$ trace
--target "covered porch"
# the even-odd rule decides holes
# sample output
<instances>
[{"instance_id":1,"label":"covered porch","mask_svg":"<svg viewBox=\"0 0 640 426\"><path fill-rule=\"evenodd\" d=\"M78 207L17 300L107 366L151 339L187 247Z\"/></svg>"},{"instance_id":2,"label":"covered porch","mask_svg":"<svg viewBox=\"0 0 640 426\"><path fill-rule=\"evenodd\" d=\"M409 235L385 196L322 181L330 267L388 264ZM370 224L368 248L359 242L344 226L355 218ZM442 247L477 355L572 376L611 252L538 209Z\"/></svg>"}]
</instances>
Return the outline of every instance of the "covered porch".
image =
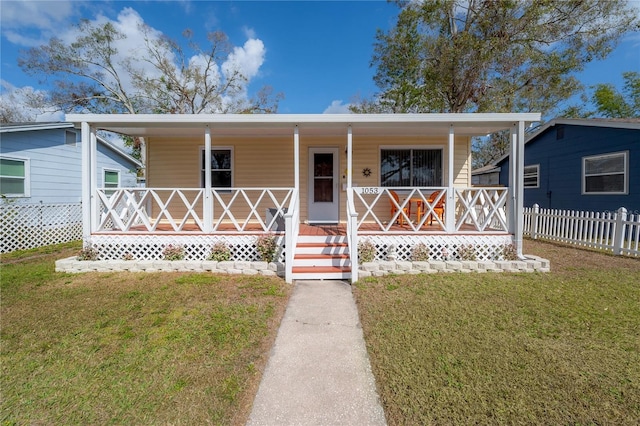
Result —
<instances>
[{"instance_id":1,"label":"covered porch","mask_svg":"<svg viewBox=\"0 0 640 426\"><path fill-rule=\"evenodd\" d=\"M521 256L524 128L531 122L539 120L539 114L426 114L366 115L72 115L66 117L83 130L83 239L86 246L98 247L102 259L120 259L125 253L136 258L160 259L162 248L169 244L185 246L187 258L205 260L211 245L220 240L239 248L234 255L240 260L257 260L253 243L258 235L273 234L280 244L279 260L285 265L287 282L294 279L293 266L299 236L332 228L348 245L351 280L356 282L358 266L357 250L359 239L375 240L380 248L378 256L384 258L387 246L402 247L403 256L409 257L411 245L423 240L437 245L433 256L442 256L440 248L464 243L498 247L513 243ZM95 164L96 135L101 129L144 139L146 148L147 188L105 187ZM504 130L510 130L513 171L508 188L470 186L470 138ZM414 160L426 153L434 157L428 162ZM481 252L487 258L496 254L496 249Z\"/></svg>"}]
</instances>

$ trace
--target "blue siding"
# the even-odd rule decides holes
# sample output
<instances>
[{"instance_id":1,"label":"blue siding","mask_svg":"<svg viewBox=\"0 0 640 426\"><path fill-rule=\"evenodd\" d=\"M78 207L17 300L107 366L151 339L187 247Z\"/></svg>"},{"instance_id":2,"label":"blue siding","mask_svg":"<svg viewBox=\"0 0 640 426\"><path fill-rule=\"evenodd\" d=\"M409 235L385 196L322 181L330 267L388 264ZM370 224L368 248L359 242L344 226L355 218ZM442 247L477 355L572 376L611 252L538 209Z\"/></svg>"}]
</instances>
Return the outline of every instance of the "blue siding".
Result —
<instances>
[{"instance_id":1,"label":"blue siding","mask_svg":"<svg viewBox=\"0 0 640 426\"><path fill-rule=\"evenodd\" d=\"M30 198L15 198L17 202L33 203L37 202L50 203L73 203L81 201L81 145L80 141L74 146L65 144L65 137L66 131L76 132L74 128L64 129L46 129L5 132L1 134L0 155L19 158L26 158L30 160ZM120 170L122 186L136 186L135 164L100 143L98 143L98 185L102 186L102 168Z\"/></svg>"},{"instance_id":2,"label":"blue siding","mask_svg":"<svg viewBox=\"0 0 640 426\"><path fill-rule=\"evenodd\" d=\"M556 124L537 136L525 145L525 165L540 164L539 188L524 188L524 206L531 206L536 203L544 208L590 211L612 211L624 206L631 213L640 214L640 130L564 124ZM582 194L582 157L628 151L629 178L627 195L619 194L606 195ZM509 160L501 162L500 184L508 184ZM557 127L564 127L564 137L557 139Z\"/></svg>"}]
</instances>

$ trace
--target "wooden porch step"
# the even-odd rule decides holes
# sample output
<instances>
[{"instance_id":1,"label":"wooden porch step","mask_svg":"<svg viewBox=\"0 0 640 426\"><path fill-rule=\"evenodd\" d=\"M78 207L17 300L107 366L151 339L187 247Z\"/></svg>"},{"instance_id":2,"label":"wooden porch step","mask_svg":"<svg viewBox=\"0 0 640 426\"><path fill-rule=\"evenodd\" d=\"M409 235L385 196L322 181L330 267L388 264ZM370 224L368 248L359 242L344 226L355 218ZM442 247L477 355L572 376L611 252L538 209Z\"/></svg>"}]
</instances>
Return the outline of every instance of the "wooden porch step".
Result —
<instances>
[{"instance_id":1,"label":"wooden porch step","mask_svg":"<svg viewBox=\"0 0 640 426\"><path fill-rule=\"evenodd\" d=\"M293 266L293 279L298 280L306 279L309 280L336 279L351 279L351 267L319 266L314 267L302 266Z\"/></svg>"}]
</instances>

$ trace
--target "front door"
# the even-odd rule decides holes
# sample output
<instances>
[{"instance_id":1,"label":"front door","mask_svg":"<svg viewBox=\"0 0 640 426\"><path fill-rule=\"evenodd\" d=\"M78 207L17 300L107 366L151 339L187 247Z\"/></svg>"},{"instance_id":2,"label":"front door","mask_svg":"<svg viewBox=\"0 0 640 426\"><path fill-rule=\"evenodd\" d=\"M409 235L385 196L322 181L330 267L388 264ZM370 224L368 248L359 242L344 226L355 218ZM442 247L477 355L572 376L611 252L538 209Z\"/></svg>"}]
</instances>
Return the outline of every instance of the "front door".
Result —
<instances>
[{"instance_id":1,"label":"front door","mask_svg":"<svg viewBox=\"0 0 640 426\"><path fill-rule=\"evenodd\" d=\"M338 148L309 148L309 184L308 195L309 193L308 218L309 222L322 223L337 223L339 220L339 197Z\"/></svg>"}]
</instances>

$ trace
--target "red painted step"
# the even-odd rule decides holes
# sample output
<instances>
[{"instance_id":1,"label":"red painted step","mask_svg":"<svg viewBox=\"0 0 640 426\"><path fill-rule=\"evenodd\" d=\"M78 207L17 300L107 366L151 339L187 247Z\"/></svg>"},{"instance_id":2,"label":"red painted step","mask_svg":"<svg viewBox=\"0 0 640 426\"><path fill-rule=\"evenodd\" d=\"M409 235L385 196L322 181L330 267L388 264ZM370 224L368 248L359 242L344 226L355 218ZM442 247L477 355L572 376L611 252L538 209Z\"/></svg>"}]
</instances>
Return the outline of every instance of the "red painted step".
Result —
<instances>
[{"instance_id":1,"label":"red painted step","mask_svg":"<svg viewBox=\"0 0 640 426\"><path fill-rule=\"evenodd\" d=\"M315 267L311 266L302 266L298 267L293 267L293 273L340 273L351 272L351 268L349 267L320 266Z\"/></svg>"}]
</instances>

